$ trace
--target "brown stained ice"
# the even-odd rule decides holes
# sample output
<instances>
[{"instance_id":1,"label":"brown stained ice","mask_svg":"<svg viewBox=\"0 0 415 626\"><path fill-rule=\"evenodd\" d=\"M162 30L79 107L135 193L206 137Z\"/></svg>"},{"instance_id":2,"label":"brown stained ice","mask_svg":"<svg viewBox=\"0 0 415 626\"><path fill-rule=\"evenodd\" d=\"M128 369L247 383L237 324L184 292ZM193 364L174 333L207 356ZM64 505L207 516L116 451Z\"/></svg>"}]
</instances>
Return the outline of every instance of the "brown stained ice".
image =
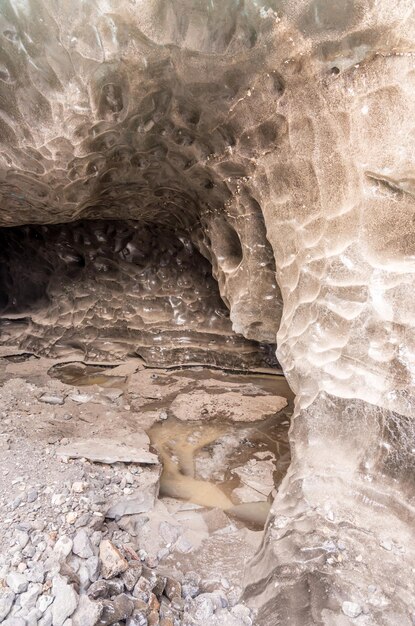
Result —
<instances>
[{"instance_id":1,"label":"brown stained ice","mask_svg":"<svg viewBox=\"0 0 415 626\"><path fill-rule=\"evenodd\" d=\"M367 625L412 625L415 613L413 515L415 334L414 329L414 228L415 10L413 0L285 0L257 1L109 0L86 3L75 0L3 1L0 11L0 223L3 227L0 271L1 341L22 351L64 355L89 355L102 361L140 354L152 363L185 361L257 366L265 354L248 342L277 343L277 358L297 399L290 434L292 462L276 496L260 550L246 571L246 600L259 609L257 624L349 624L343 607L361 606L360 620ZM134 256L148 244L131 245L122 232L145 238L149 232L156 265L166 258L165 245L174 250L160 270ZM184 254L184 276L172 270ZM367 590L375 584L382 599ZM209 272L219 284L215 292Z\"/></svg>"}]
</instances>

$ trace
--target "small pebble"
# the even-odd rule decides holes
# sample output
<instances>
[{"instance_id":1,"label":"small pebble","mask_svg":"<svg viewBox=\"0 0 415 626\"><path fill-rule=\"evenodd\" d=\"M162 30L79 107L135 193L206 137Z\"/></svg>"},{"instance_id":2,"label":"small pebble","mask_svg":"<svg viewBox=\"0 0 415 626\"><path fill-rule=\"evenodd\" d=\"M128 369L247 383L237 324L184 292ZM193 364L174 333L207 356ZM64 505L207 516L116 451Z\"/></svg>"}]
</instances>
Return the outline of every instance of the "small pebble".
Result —
<instances>
[{"instance_id":1,"label":"small pebble","mask_svg":"<svg viewBox=\"0 0 415 626\"><path fill-rule=\"evenodd\" d=\"M346 601L345 600L342 604L342 611L347 617L354 618L358 617L362 612L362 609L360 605L354 602Z\"/></svg>"},{"instance_id":2,"label":"small pebble","mask_svg":"<svg viewBox=\"0 0 415 626\"><path fill-rule=\"evenodd\" d=\"M66 522L71 525L74 524L77 518L77 514L75 511L71 511L67 514L66 518Z\"/></svg>"}]
</instances>

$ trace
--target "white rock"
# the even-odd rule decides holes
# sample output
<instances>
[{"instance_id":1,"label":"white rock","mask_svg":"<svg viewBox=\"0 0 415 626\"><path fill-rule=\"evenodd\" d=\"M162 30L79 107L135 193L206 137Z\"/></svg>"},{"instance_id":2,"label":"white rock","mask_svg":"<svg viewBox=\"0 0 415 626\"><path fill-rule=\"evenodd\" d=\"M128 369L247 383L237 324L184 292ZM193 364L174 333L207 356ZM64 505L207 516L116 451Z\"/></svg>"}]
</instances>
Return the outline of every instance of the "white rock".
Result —
<instances>
[{"instance_id":1,"label":"white rock","mask_svg":"<svg viewBox=\"0 0 415 626\"><path fill-rule=\"evenodd\" d=\"M197 623L201 623L213 617L215 607L211 599L208 594L203 594L194 598L194 603L191 614L194 619Z\"/></svg>"},{"instance_id":2,"label":"white rock","mask_svg":"<svg viewBox=\"0 0 415 626\"><path fill-rule=\"evenodd\" d=\"M38 626L39 618L41 618L42 614L41 613L38 609L34 608L33 607L25 617L26 621L26 626Z\"/></svg>"},{"instance_id":3,"label":"white rock","mask_svg":"<svg viewBox=\"0 0 415 626\"><path fill-rule=\"evenodd\" d=\"M187 537L183 536L181 536L175 545L175 549L179 552L183 554L186 554L192 551L195 547L193 543Z\"/></svg>"},{"instance_id":4,"label":"white rock","mask_svg":"<svg viewBox=\"0 0 415 626\"><path fill-rule=\"evenodd\" d=\"M27 544L29 541L29 536L27 532L18 530L15 533L16 541L20 548L21 549L25 548Z\"/></svg>"},{"instance_id":5,"label":"white rock","mask_svg":"<svg viewBox=\"0 0 415 626\"><path fill-rule=\"evenodd\" d=\"M81 595L79 599L79 603L77 608L75 612L72 617L73 626L95 626L99 619L103 609L102 605L100 603L91 601L87 595Z\"/></svg>"},{"instance_id":6,"label":"white rock","mask_svg":"<svg viewBox=\"0 0 415 626\"><path fill-rule=\"evenodd\" d=\"M42 585L38 583L32 583L29 587L27 591L21 594L20 599L20 603L21 607L23 607L27 609L31 609L35 607L37 599L40 594L42 590Z\"/></svg>"},{"instance_id":7,"label":"white rock","mask_svg":"<svg viewBox=\"0 0 415 626\"><path fill-rule=\"evenodd\" d=\"M30 582L44 583L45 578L45 570L43 564L36 562L32 562L30 570L27 571L27 577Z\"/></svg>"},{"instance_id":8,"label":"white rock","mask_svg":"<svg viewBox=\"0 0 415 626\"><path fill-rule=\"evenodd\" d=\"M52 595L46 595L44 594L39 597L37 604L37 608L41 611L42 614L45 613L48 608L52 603L54 599Z\"/></svg>"},{"instance_id":9,"label":"white rock","mask_svg":"<svg viewBox=\"0 0 415 626\"><path fill-rule=\"evenodd\" d=\"M27 590L28 585L28 581L25 575L17 572L12 572L6 576L6 581L7 585L11 588L13 592L17 594L22 593Z\"/></svg>"},{"instance_id":10,"label":"white rock","mask_svg":"<svg viewBox=\"0 0 415 626\"><path fill-rule=\"evenodd\" d=\"M7 619L2 623L2 626L26 626L26 621L24 618L20 617L11 617Z\"/></svg>"},{"instance_id":11,"label":"white rock","mask_svg":"<svg viewBox=\"0 0 415 626\"><path fill-rule=\"evenodd\" d=\"M71 489L72 489L73 492L78 493L82 493L87 489L88 485L88 483L87 482L79 481L75 481L72 485Z\"/></svg>"},{"instance_id":12,"label":"white rock","mask_svg":"<svg viewBox=\"0 0 415 626\"><path fill-rule=\"evenodd\" d=\"M72 549L73 553L82 558L87 559L94 555L93 549L87 532L85 529L80 529L76 534L73 541L73 545Z\"/></svg>"},{"instance_id":13,"label":"white rock","mask_svg":"<svg viewBox=\"0 0 415 626\"><path fill-rule=\"evenodd\" d=\"M88 558L86 562L86 565L88 572L90 582L94 582L98 579L99 575L100 565L99 559L96 555L92 557Z\"/></svg>"},{"instance_id":14,"label":"white rock","mask_svg":"<svg viewBox=\"0 0 415 626\"><path fill-rule=\"evenodd\" d=\"M88 569L85 562L82 562L77 572L77 574L79 578L80 583L80 587L82 591L86 590L90 586L90 582Z\"/></svg>"},{"instance_id":15,"label":"white rock","mask_svg":"<svg viewBox=\"0 0 415 626\"><path fill-rule=\"evenodd\" d=\"M15 597L15 593L10 589L4 588L0 590L0 624L4 620L9 613L14 601Z\"/></svg>"},{"instance_id":16,"label":"white rock","mask_svg":"<svg viewBox=\"0 0 415 626\"><path fill-rule=\"evenodd\" d=\"M57 556L59 560L65 559L70 553L72 549L73 543L72 539L66 535L62 535L56 542L53 551Z\"/></svg>"},{"instance_id":17,"label":"white rock","mask_svg":"<svg viewBox=\"0 0 415 626\"><path fill-rule=\"evenodd\" d=\"M39 401L50 404L55 405L63 405L64 403L64 398L60 396L51 394L44 393L39 397Z\"/></svg>"},{"instance_id":18,"label":"white rock","mask_svg":"<svg viewBox=\"0 0 415 626\"><path fill-rule=\"evenodd\" d=\"M249 608L248 607L241 604L237 604L231 609L231 613L245 624L252 624L252 620L250 616L251 613Z\"/></svg>"},{"instance_id":19,"label":"white rock","mask_svg":"<svg viewBox=\"0 0 415 626\"><path fill-rule=\"evenodd\" d=\"M361 614L362 610L360 605L354 602L346 601L345 600L342 604L342 612L347 616L351 618L355 618L359 616Z\"/></svg>"},{"instance_id":20,"label":"white rock","mask_svg":"<svg viewBox=\"0 0 415 626\"><path fill-rule=\"evenodd\" d=\"M110 464L117 462L133 463L158 464L158 458L156 454L149 452L149 439L147 434L143 431L138 431L129 437L129 441L128 445L123 441L118 441L114 439L97 438L91 439L82 439L71 441L68 445L60 447L55 453L59 456L63 456L71 458L85 458L96 462Z\"/></svg>"},{"instance_id":21,"label":"white rock","mask_svg":"<svg viewBox=\"0 0 415 626\"><path fill-rule=\"evenodd\" d=\"M52 605L52 622L53 626L63 626L64 622L71 616L77 607L78 597L72 586L68 584L62 576L57 575L53 578L52 587L52 592L54 597L54 601Z\"/></svg>"},{"instance_id":22,"label":"white rock","mask_svg":"<svg viewBox=\"0 0 415 626\"><path fill-rule=\"evenodd\" d=\"M93 396L89 394L81 393L74 393L69 396L70 399L77 403L82 404L89 402L93 399Z\"/></svg>"},{"instance_id":23,"label":"white rock","mask_svg":"<svg viewBox=\"0 0 415 626\"><path fill-rule=\"evenodd\" d=\"M50 608L49 608L42 617L39 622L39 625L37 626L52 626L52 612Z\"/></svg>"},{"instance_id":24,"label":"white rock","mask_svg":"<svg viewBox=\"0 0 415 626\"><path fill-rule=\"evenodd\" d=\"M54 506L62 506L66 501L66 496L63 494L53 494L51 499L53 507Z\"/></svg>"},{"instance_id":25,"label":"white rock","mask_svg":"<svg viewBox=\"0 0 415 626\"><path fill-rule=\"evenodd\" d=\"M67 514L66 518L66 522L71 525L74 524L77 518L77 514L75 511L71 511Z\"/></svg>"}]
</instances>

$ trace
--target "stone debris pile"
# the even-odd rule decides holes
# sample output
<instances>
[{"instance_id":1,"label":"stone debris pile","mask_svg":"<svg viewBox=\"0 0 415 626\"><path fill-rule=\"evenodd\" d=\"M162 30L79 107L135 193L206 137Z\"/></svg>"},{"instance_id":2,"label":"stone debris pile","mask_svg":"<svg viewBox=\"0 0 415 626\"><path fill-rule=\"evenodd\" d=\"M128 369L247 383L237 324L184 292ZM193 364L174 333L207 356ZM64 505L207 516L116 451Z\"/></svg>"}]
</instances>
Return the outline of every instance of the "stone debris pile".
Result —
<instances>
[{"instance_id":1,"label":"stone debris pile","mask_svg":"<svg viewBox=\"0 0 415 626\"><path fill-rule=\"evenodd\" d=\"M138 554L127 544L117 546L109 538L103 538L103 532L89 527L84 527L77 530L73 537L63 534L58 537L50 533L46 541L39 541L39 533L35 532L30 539L28 533L17 529L15 536L20 546L31 547L26 553L33 556L23 565L3 573L3 585L0 589L0 622L5 626L107 626L124 624L128 626L189 626L207 623L219 626L248 626L253 623L250 610L221 588L206 591L203 582L195 572L189 572L179 581L148 566L146 553L141 549Z\"/></svg>"}]
</instances>

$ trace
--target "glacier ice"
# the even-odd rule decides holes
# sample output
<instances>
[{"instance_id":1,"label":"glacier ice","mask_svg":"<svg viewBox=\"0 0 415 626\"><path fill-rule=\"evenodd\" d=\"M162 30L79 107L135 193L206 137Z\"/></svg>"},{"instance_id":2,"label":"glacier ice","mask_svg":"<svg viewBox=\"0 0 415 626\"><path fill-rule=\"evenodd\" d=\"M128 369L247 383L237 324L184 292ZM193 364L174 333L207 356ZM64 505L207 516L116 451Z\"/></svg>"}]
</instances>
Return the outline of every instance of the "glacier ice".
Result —
<instances>
[{"instance_id":1,"label":"glacier ice","mask_svg":"<svg viewBox=\"0 0 415 626\"><path fill-rule=\"evenodd\" d=\"M258 624L350 624L341 607L347 602L361 606L360 624L412 624L415 612L413 525L415 318L414 302L415 242L414 230L415 8L412 0L259 0L209 2L202 0L55 0L4 0L0 10L0 224L5 230L18 227L70 229L71 222L113 220L171 229L209 261L235 331L250 340L278 344L277 355L297 399L291 431L292 463L275 500L260 552L246 570L246 600L259 608ZM47 330L37 338L40 346L48 342ZM72 312L55 310L57 319ZM19 341L28 341L23 329Z\"/></svg>"}]
</instances>

